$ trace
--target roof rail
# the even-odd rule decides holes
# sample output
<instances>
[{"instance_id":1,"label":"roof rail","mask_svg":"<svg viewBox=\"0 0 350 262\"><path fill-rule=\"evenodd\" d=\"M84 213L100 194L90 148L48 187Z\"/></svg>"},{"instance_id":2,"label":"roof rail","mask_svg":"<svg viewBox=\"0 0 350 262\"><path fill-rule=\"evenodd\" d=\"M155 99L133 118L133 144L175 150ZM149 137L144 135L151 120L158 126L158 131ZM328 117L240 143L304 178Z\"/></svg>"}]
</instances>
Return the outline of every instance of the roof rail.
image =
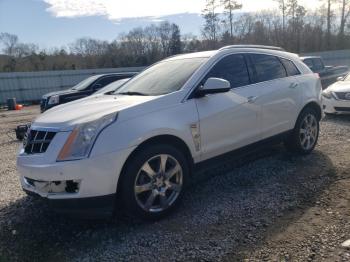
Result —
<instances>
[{"instance_id":1,"label":"roof rail","mask_svg":"<svg viewBox=\"0 0 350 262\"><path fill-rule=\"evenodd\" d=\"M231 46L226 46L219 49L220 50L224 50L236 48L251 48L264 49L273 50L282 51L286 51L283 48L274 46L257 45L229 45Z\"/></svg>"}]
</instances>

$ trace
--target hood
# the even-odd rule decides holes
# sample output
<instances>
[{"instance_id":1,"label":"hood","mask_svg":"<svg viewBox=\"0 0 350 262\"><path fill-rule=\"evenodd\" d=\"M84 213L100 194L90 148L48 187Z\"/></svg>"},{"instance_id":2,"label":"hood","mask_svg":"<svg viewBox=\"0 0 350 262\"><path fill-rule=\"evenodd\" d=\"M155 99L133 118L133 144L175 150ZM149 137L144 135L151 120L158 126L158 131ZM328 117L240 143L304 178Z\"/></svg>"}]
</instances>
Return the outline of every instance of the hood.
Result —
<instances>
[{"instance_id":1,"label":"hood","mask_svg":"<svg viewBox=\"0 0 350 262\"><path fill-rule=\"evenodd\" d=\"M81 100L61 105L53 108L43 113L36 119L32 125L33 127L52 128L58 129L62 131L68 131L73 129L76 124L92 121L106 115L117 112L154 99L158 97L152 96L125 96L121 95L117 96L109 95L104 95L102 96L96 96Z\"/></svg>"},{"instance_id":2,"label":"hood","mask_svg":"<svg viewBox=\"0 0 350 262\"><path fill-rule=\"evenodd\" d=\"M70 94L78 92L77 90L68 89L66 90L56 91L48 93L44 95L43 96L44 99L46 99L52 96L57 95L63 95Z\"/></svg>"},{"instance_id":3,"label":"hood","mask_svg":"<svg viewBox=\"0 0 350 262\"><path fill-rule=\"evenodd\" d=\"M350 81L339 81L335 83L328 87L327 90L335 92L350 92Z\"/></svg>"}]
</instances>

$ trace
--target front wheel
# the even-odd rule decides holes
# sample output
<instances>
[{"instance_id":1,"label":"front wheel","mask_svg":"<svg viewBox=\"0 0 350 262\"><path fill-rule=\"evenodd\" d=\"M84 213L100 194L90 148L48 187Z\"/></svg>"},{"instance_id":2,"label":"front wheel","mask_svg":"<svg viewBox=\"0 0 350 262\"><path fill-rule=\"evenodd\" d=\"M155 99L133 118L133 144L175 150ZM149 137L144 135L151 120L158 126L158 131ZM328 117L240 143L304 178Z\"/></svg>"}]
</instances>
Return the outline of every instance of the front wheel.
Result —
<instances>
[{"instance_id":1,"label":"front wheel","mask_svg":"<svg viewBox=\"0 0 350 262\"><path fill-rule=\"evenodd\" d=\"M293 152L303 154L308 154L312 152L316 145L318 140L319 132L319 123L318 119L317 114L312 108L305 108L299 116L297 121L295 127L292 132L287 138L285 142L287 149Z\"/></svg>"},{"instance_id":2,"label":"front wheel","mask_svg":"<svg viewBox=\"0 0 350 262\"><path fill-rule=\"evenodd\" d=\"M177 205L181 198L186 184L189 173L189 169L186 159L181 151L172 146L166 145L155 145L142 150L132 157L128 162L122 176L121 186L122 198L124 205L131 214L136 217L141 217L147 219L157 219L163 216L172 210Z\"/></svg>"}]
</instances>

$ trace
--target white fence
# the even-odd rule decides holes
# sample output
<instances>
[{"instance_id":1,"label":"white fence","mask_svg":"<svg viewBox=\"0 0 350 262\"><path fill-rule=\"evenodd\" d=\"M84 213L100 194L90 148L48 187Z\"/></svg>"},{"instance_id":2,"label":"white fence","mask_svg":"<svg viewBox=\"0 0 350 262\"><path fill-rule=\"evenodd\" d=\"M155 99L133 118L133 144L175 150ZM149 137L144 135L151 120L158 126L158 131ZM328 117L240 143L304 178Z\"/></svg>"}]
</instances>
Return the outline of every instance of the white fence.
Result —
<instances>
[{"instance_id":1,"label":"white fence","mask_svg":"<svg viewBox=\"0 0 350 262\"><path fill-rule=\"evenodd\" d=\"M4 73L0 73L0 104L6 104L7 98L15 98L19 102L26 102L39 101L44 94L54 91L66 89L75 85L86 78L93 75L109 73L130 72L139 72L144 68L138 67L131 67L129 68L117 68L103 69L81 70L50 71L34 72L24 72Z\"/></svg>"}]
</instances>

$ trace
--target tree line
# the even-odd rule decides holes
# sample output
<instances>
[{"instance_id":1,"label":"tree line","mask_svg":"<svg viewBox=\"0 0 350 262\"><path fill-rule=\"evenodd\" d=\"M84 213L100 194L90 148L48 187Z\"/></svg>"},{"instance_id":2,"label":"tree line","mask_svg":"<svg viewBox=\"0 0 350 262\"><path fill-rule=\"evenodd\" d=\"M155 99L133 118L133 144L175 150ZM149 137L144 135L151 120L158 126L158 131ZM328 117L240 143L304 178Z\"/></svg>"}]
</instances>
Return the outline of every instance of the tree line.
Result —
<instances>
[{"instance_id":1,"label":"tree line","mask_svg":"<svg viewBox=\"0 0 350 262\"><path fill-rule=\"evenodd\" d=\"M41 49L35 44L22 43L17 36L9 33L0 33L0 43L3 48L0 57L0 71L4 72L78 69L123 67L136 66L146 66L169 56L183 53L216 49L226 45L237 44L255 44L280 46L291 52L300 53L350 48L350 0L320 0L322 4L318 9L309 10L300 4L298 0L275 0L278 4L278 10L265 10L258 12L245 13L240 11L243 5L234 0L207 0L202 12L204 23L202 27L200 36L188 34L182 34L178 25L166 21L159 24L136 28L126 33L122 34L115 40L111 42L88 38L81 38L76 40L67 47L47 50Z\"/></svg>"}]
</instances>

